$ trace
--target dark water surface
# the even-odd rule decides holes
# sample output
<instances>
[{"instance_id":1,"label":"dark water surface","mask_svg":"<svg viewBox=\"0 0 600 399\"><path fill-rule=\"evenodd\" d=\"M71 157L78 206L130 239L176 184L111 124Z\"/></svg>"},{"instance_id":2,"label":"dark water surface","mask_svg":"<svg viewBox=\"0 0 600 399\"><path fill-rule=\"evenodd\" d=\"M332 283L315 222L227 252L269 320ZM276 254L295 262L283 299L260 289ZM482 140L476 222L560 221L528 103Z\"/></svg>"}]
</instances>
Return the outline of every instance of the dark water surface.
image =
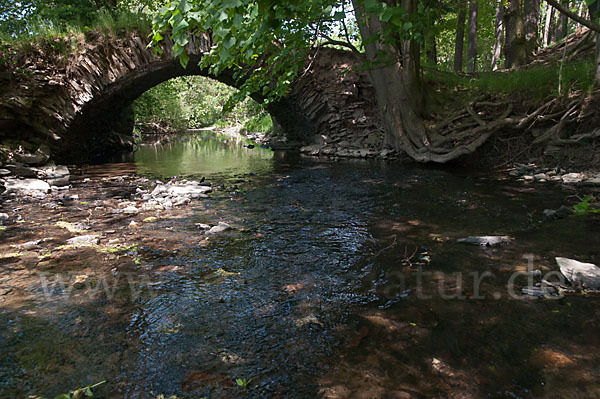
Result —
<instances>
[{"instance_id":1,"label":"dark water surface","mask_svg":"<svg viewBox=\"0 0 600 399\"><path fill-rule=\"evenodd\" d=\"M514 271L527 271L527 255L533 256L533 269L556 270L555 255L600 264L600 223L593 217L547 220L542 211L574 203L573 189L457 175L437 170L366 161L324 161L296 158L258 148L250 150L228 140L192 138L160 147L143 149L136 156L137 171L164 176L179 175L201 177L226 186L205 200L206 212L187 212L156 226L146 234L159 237L167 228L187 239L178 251L143 257L136 273L164 266L162 277L138 298L118 293L81 306L67 301L40 316L39 307L2 308L0 334L0 398L39 394L47 398L76 387L107 380L96 392L102 398L156 398L158 394L186 397L326 398L589 398L600 397L600 318L597 298L577 296L554 299L512 298L506 286ZM204 240L193 223L215 222L215 218L235 225L235 232L215 239L209 246L188 245L189 239ZM515 241L497 248L482 248L455 243L457 238L475 235L508 235ZM247 389L236 386L235 379L251 380ZM519 278L516 291L527 283L525 277Z\"/></svg>"}]
</instances>

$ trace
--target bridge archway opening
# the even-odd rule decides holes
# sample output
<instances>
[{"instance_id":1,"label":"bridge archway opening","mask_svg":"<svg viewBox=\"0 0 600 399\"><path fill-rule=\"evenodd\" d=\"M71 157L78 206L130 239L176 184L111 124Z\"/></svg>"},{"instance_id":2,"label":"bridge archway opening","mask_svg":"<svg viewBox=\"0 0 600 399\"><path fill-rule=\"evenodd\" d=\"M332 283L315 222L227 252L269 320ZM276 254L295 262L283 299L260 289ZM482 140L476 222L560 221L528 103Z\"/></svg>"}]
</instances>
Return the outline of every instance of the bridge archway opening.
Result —
<instances>
[{"instance_id":1,"label":"bridge archway opening","mask_svg":"<svg viewBox=\"0 0 600 399\"><path fill-rule=\"evenodd\" d=\"M151 62L137 67L126 73L121 73L118 79L104 87L87 100L76 113L66 132L54 148L55 157L59 162L76 164L107 160L112 155L132 148L135 118L133 112L133 103L150 90L174 79L192 79L198 77L212 80L218 82L218 87L229 87L231 91L237 87L231 71L226 70L218 76L212 76L207 71L198 67L199 59L191 58L186 70L176 60L170 59ZM281 130L286 136L294 138L298 134L308 137L312 133L312 126L297 113L289 99L285 99L277 103L269 105L266 109L271 118L275 129ZM260 97L252 96L255 101L261 101Z\"/></svg>"}]
</instances>

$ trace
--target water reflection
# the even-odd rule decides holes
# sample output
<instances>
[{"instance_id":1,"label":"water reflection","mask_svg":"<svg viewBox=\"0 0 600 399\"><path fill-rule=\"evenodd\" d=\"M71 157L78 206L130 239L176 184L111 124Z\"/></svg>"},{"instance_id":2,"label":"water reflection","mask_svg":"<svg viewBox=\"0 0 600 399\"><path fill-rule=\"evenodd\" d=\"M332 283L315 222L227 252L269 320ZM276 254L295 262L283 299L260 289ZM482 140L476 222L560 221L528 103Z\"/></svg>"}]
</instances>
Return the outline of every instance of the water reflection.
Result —
<instances>
[{"instance_id":1,"label":"water reflection","mask_svg":"<svg viewBox=\"0 0 600 399\"><path fill-rule=\"evenodd\" d=\"M195 175L200 176L218 173L225 173L233 171L237 173L264 172L270 168L270 163L265 161L273 158L273 152L247 140L240 137L233 137L209 131L195 131L174 140L163 144L141 146L135 154L135 160L139 173L150 172L154 174L165 176L173 176L182 175L191 176Z\"/></svg>"}]
</instances>

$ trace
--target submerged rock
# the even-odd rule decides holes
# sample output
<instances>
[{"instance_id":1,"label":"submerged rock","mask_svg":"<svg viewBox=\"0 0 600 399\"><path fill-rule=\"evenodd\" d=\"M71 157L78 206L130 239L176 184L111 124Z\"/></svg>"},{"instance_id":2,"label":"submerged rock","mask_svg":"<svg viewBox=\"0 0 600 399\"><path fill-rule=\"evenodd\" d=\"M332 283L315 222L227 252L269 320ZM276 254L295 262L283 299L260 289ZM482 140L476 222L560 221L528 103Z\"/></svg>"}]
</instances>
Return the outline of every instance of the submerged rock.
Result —
<instances>
[{"instance_id":1,"label":"submerged rock","mask_svg":"<svg viewBox=\"0 0 600 399\"><path fill-rule=\"evenodd\" d=\"M496 246L502 244L507 244L512 241L509 237L505 236L473 236L475 237L470 237L457 239L457 242L466 244L483 246L488 247Z\"/></svg>"},{"instance_id":2,"label":"submerged rock","mask_svg":"<svg viewBox=\"0 0 600 399\"><path fill-rule=\"evenodd\" d=\"M205 234L210 235L214 235L222 233L232 229L232 227L228 224L223 222L219 222L218 226L214 226L208 230L207 230Z\"/></svg>"},{"instance_id":3,"label":"submerged rock","mask_svg":"<svg viewBox=\"0 0 600 399\"><path fill-rule=\"evenodd\" d=\"M556 261L562 273L571 284L573 287L592 289L600 289L600 268L593 264L589 263L583 263L569 258L555 257Z\"/></svg>"}]
</instances>

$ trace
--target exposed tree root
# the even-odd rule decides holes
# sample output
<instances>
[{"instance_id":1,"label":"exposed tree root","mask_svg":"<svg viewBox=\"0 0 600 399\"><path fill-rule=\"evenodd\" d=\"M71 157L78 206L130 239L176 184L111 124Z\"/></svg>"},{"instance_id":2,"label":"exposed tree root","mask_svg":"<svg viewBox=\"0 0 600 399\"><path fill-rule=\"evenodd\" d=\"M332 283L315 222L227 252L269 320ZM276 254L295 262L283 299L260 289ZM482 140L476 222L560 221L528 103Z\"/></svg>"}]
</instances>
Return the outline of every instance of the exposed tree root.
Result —
<instances>
[{"instance_id":1,"label":"exposed tree root","mask_svg":"<svg viewBox=\"0 0 600 399\"><path fill-rule=\"evenodd\" d=\"M412 150L418 159L426 159L440 163L444 163L463 155L471 154L481 146L493 135L499 131L509 129L519 132L524 136L528 137L527 141L531 146L550 145L555 147L580 143L584 140L600 137L600 129L589 122L597 115L588 109L594 107L589 104L594 93L579 93L575 98L565 99L557 98L551 99L532 111L523 110L521 105L508 98L500 99L488 99L484 101L475 101L464 107L447 111L446 116L436 115L434 120L430 120L426 141L423 146ZM497 110L505 110L500 115Z\"/></svg>"}]
</instances>

